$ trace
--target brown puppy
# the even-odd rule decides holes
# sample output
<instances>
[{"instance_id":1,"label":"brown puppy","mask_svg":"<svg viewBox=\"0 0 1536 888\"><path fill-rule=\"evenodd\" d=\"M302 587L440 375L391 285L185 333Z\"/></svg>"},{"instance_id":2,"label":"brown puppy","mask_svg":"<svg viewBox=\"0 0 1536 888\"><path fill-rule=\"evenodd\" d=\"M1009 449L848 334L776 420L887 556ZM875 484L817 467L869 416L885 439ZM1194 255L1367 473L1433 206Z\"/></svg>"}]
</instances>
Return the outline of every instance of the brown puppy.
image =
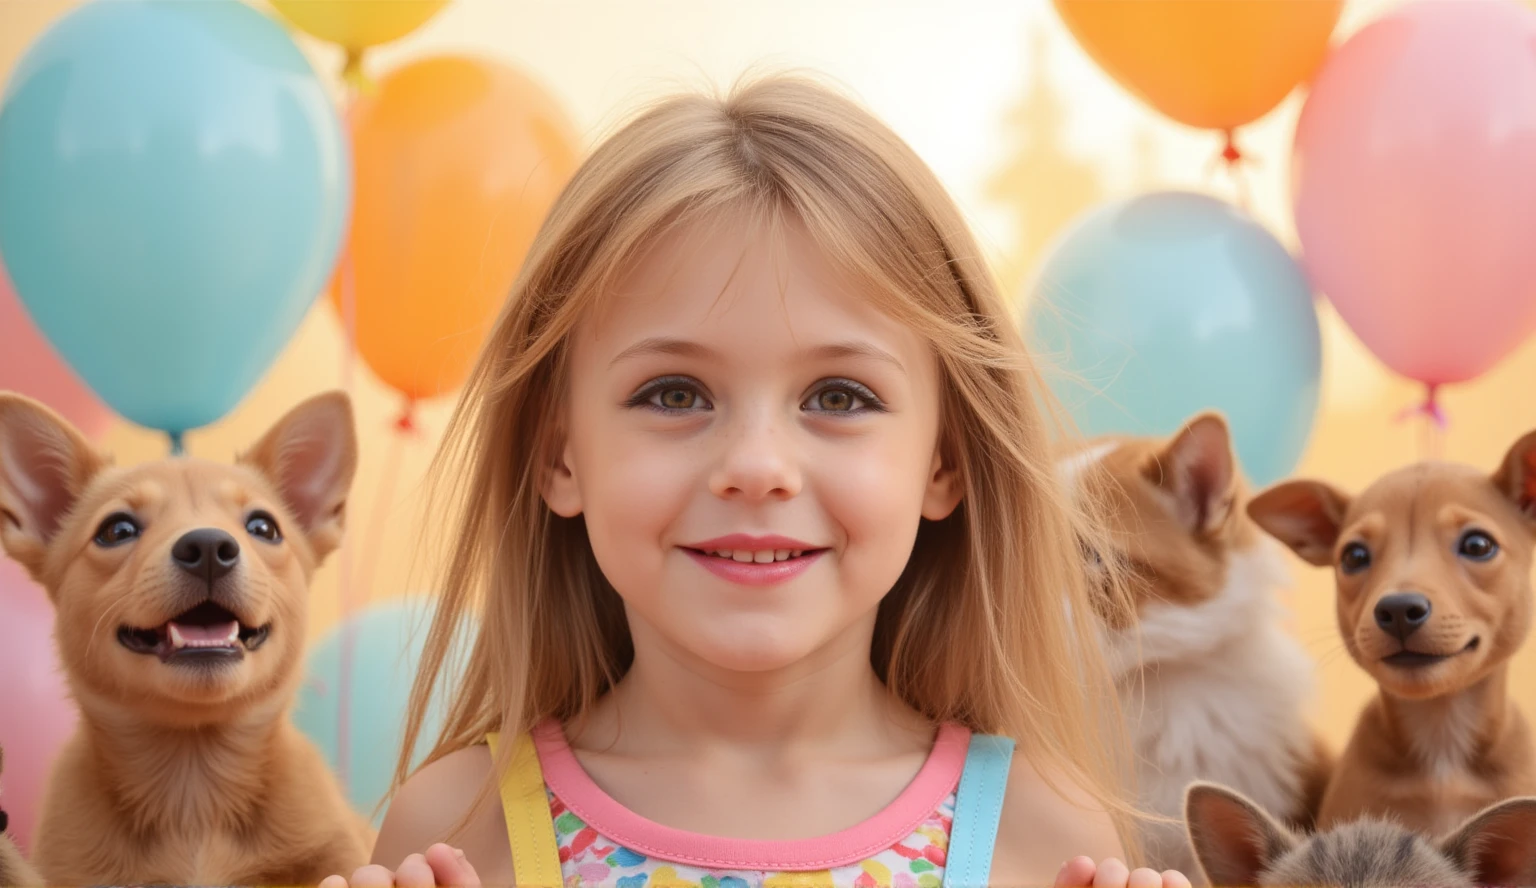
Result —
<instances>
[{"instance_id":1,"label":"brown puppy","mask_svg":"<svg viewBox=\"0 0 1536 888\"><path fill-rule=\"evenodd\" d=\"M1090 568L1099 573L1110 559L1130 572L1135 600L1134 625L1106 627L1106 645L1135 749L1139 802L1144 809L1172 819L1144 823L1143 834L1148 866L1199 875L1181 819L1187 785L1198 779L1231 785L1299 827L1310 827L1327 780L1329 756L1303 716L1312 686L1312 664L1303 647L1284 630L1278 592L1290 582L1283 550L1257 528L1242 509L1247 495L1224 418L1209 412L1195 417L1173 436L1102 438L1074 447L1058 464L1077 497L1090 497L1104 505L1114 551L1097 553Z\"/></svg>"},{"instance_id":2,"label":"brown puppy","mask_svg":"<svg viewBox=\"0 0 1536 888\"><path fill-rule=\"evenodd\" d=\"M5 833L6 827L4 812L0 810L0 886L7 888L21 888L43 884L35 871L29 866L17 847ZM3 772L3 749L0 749L0 772Z\"/></svg>"},{"instance_id":3,"label":"brown puppy","mask_svg":"<svg viewBox=\"0 0 1536 888\"><path fill-rule=\"evenodd\" d=\"M1508 662L1527 636L1532 616L1532 550L1536 537L1536 432L1516 442L1492 476L1461 465L1425 462L1385 475L1354 499L1318 481L1294 481L1276 486L1249 503L1254 520L1312 564L1335 568L1337 618L1347 652L1379 683L1379 694L1364 710L1324 796L1318 827L1369 815L1388 816L1422 832L1440 835L1492 803L1515 796L1536 795L1536 756L1527 722L1506 694Z\"/></svg>"},{"instance_id":4,"label":"brown puppy","mask_svg":"<svg viewBox=\"0 0 1536 888\"><path fill-rule=\"evenodd\" d=\"M316 397L293 409L233 466L177 457L128 469L112 469L78 432L49 410L20 396L0 393L0 544L46 588L57 610L55 637L81 721L50 776L32 859L48 884L305 884L368 862L371 833L345 800L318 751L287 717L301 676L309 579L318 564L341 540L344 505L357 458L350 404L340 393Z\"/></svg>"}]
</instances>

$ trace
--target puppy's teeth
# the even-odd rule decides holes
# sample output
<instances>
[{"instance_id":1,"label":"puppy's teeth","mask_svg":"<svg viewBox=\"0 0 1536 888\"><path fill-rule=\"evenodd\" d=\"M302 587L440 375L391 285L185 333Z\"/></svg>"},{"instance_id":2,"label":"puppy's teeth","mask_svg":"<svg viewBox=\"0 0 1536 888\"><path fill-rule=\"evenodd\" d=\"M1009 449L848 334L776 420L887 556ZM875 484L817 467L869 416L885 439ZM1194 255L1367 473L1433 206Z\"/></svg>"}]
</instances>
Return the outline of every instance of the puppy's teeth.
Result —
<instances>
[{"instance_id":1,"label":"puppy's teeth","mask_svg":"<svg viewBox=\"0 0 1536 888\"><path fill-rule=\"evenodd\" d=\"M169 634L173 649L181 649L187 646L187 643L180 633L176 624L173 623L168 625Z\"/></svg>"},{"instance_id":2,"label":"puppy's teeth","mask_svg":"<svg viewBox=\"0 0 1536 888\"><path fill-rule=\"evenodd\" d=\"M790 556L790 550L775 550L773 554L775 561L780 561L787 560Z\"/></svg>"}]
</instances>

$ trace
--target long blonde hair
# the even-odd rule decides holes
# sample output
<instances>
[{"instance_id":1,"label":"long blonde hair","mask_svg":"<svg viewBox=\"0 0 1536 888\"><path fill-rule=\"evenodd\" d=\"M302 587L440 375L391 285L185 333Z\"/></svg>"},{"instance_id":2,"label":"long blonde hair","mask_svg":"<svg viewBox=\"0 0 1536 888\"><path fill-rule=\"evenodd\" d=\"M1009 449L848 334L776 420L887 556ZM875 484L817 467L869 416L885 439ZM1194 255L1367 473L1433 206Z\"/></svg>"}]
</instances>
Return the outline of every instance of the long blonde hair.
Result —
<instances>
[{"instance_id":1,"label":"long blonde hair","mask_svg":"<svg viewBox=\"0 0 1536 888\"><path fill-rule=\"evenodd\" d=\"M440 524L449 555L413 693L395 785L404 780L431 701L444 683L455 637L478 616L479 627L448 700L445 725L426 762L483 741L488 732L525 732L545 718L578 719L624 674L634 656L622 602L598 568L581 518L559 518L542 502L541 483L556 450L570 333L614 286L633 258L663 231L721 208L791 217L888 312L930 339L942 371L943 448L964 479L963 503L947 520L923 523L904 574L880 605L871 661L892 692L929 718L1014 737L1041 773L1065 776L1117 817L1123 841L1132 846L1122 729L1097 639L1082 546L1097 544L1101 525L1072 503L1058 480L1050 443L1053 409L998 289L959 211L932 172L900 138L857 104L810 80L781 75L743 83L722 98L685 94L650 106L595 149L552 207L463 393L434 466L436 501L452 518Z\"/></svg>"}]
</instances>

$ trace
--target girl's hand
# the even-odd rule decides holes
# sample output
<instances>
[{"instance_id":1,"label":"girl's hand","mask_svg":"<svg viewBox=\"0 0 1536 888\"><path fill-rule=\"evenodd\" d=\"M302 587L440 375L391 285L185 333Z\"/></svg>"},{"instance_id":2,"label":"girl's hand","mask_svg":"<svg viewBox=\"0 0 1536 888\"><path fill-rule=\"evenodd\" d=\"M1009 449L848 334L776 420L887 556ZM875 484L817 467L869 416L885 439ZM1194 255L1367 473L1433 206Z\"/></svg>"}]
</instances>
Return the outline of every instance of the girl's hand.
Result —
<instances>
[{"instance_id":1,"label":"girl's hand","mask_svg":"<svg viewBox=\"0 0 1536 888\"><path fill-rule=\"evenodd\" d=\"M1055 888L1191 888L1191 883L1181 872L1168 870L1160 874L1152 869L1139 868L1131 872L1121 860L1109 858L1097 864L1089 857L1083 856L1067 861L1058 873L1055 882Z\"/></svg>"},{"instance_id":2,"label":"girl's hand","mask_svg":"<svg viewBox=\"0 0 1536 888\"><path fill-rule=\"evenodd\" d=\"M407 857L394 872L378 864L365 866L355 871L350 880L340 875L331 875L320 883L320 888L433 888L437 886L453 886L457 888L480 888L480 878L462 852L446 844L434 844L424 854L413 854Z\"/></svg>"}]
</instances>

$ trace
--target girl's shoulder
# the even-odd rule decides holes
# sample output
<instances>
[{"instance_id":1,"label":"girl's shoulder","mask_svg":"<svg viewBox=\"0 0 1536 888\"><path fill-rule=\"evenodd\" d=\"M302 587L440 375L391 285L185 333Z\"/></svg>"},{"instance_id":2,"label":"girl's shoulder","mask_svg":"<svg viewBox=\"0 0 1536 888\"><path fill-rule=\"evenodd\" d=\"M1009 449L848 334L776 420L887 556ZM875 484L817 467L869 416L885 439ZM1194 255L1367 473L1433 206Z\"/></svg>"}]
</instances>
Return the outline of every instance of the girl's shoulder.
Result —
<instances>
[{"instance_id":1,"label":"girl's shoulder","mask_svg":"<svg viewBox=\"0 0 1536 888\"><path fill-rule=\"evenodd\" d=\"M476 745L452 752L418 770L397 789L377 837L372 862L394 869L409 854L420 853L436 842L445 842L462 851L475 866L484 884L512 884L510 852L504 817L496 791L482 792L495 780L492 756L487 745ZM471 809L482 796L485 802Z\"/></svg>"},{"instance_id":2,"label":"girl's shoulder","mask_svg":"<svg viewBox=\"0 0 1536 888\"><path fill-rule=\"evenodd\" d=\"M1025 885L1052 885L1063 862L1082 854L1097 860L1113 857L1124 860L1124 852L1115 825L1107 810L1065 774L1045 773L1021 750L1016 749L1012 757L989 881L994 884Z\"/></svg>"}]
</instances>

